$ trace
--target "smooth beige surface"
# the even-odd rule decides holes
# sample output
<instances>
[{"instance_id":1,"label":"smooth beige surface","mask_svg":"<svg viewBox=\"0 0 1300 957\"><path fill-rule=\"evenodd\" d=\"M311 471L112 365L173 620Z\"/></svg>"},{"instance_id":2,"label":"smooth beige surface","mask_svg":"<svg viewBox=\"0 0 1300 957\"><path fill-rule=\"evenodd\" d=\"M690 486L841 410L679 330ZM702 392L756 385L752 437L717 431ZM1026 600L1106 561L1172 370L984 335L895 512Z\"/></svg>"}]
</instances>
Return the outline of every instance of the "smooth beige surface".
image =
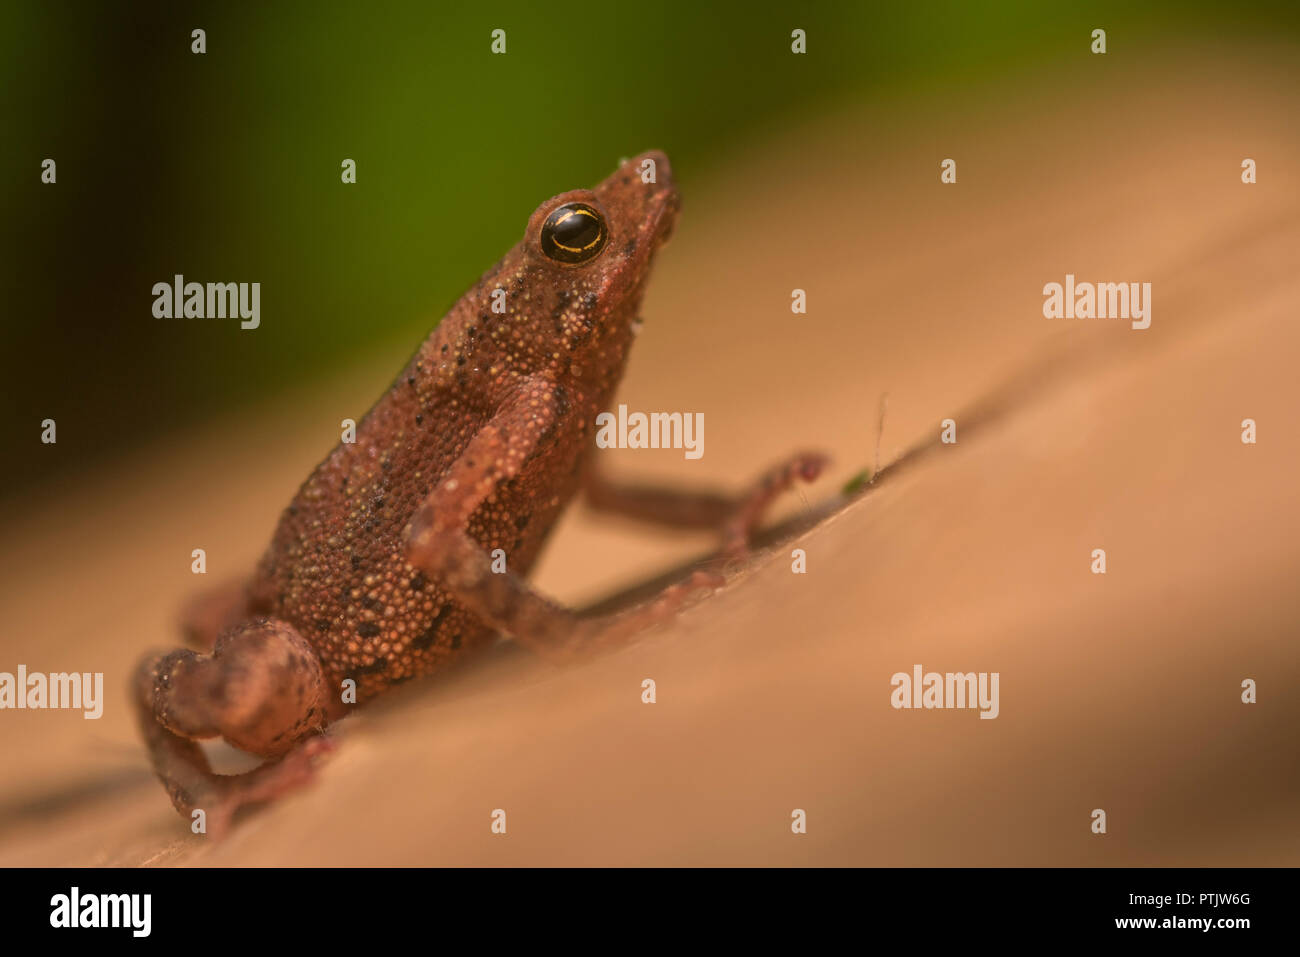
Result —
<instances>
[{"instance_id":1,"label":"smooth beige surface","mask_svg":"<svg viewBox=\"0 0 1300 957\"><path fill-rule=\"evenodd\" d=\"M98 723L74 713L0 712L0 864L1295 864L1300 861L1297 743L1300 411L1300 213L1295 74L1198 50L1163 65L1113 63L1104 77L1044 77L1026 93L981 92L816 120L736 156L726 176L683 180L687 199L677 239L662 255L622 398L634 409L705 412L705 457L694 463L671 451L608 453L618 475L737 485L793 448L828 448L838 469L804 494L813 505L871 460L879 394L890 393L881 458L888 462L957 416L959 440L892 477L633 648L560 672L522 653L499 653L458 675L413 685L337 727L341 746L313 788L248 819L219 847L192 836L148 775L124 692L131 666L147 647L176 644L175 609L193 586L189 550L206 547L211 581L250 568L295 485L336 438L336 421L364 409L410 349L404 343L323 384L10 508L0 561L1 669L106 671L109 699ZM589 601L699 552L708 542L574 512L566 517L536 579L541 588L574 603ZM1081 280L1152 282L1153 324L1140 333L1117 321L1043 319L1041 287L1070 271ZM891 709L889 676L919 663L928 670L1000 672L1001 715ZM968 436L961 411L1017 373L1064 351L1068 359ZM958 184L938 184L939 159L958 159ZM1259 184L1239 183L1241 157L1258 160ZM789 314L792 288L808 290L809 315ZM1108 811L1109 833L1089 833L1091 809ZM1245 677L1259 681L1259 704L1239 703ZM791 574L789 551L807 549L808 574ZM791 809L807 810L808 834L790 834ZM1091 550L1107 550L1109 573L1090 574ZM508 835L489 833L492 809L507 811ZM1259 444L1241 444L1240 422L1259 422ZM645 677L657 681L658 703L640 703Z\"/></svg>"}]
</instances>

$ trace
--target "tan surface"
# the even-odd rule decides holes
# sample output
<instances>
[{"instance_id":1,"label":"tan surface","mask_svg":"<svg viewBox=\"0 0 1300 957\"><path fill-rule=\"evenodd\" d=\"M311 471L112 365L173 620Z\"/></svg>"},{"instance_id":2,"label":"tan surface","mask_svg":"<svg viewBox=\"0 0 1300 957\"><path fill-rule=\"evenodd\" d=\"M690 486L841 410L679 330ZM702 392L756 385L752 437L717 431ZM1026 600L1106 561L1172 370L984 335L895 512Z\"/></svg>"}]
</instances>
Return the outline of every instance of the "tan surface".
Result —
<instances>
[{"instance_id":1,"label":"tan surface","mask_svg":"<svg viewBox=\"0 0 1300 957\"><path fill-rule=\"evenodd\" d=\"M130 667L145 648L175 643L174 611L193 585L188 552L202 544L213 580L249 568L296 483L333 442L337 420L364 408L410 349L403 342L332 381L9 509L0 567L4 670L105 670L109 697L102 721L57 712L0 713L0 864L165 863L264 864L768 864L1293 864L1300 863L1297 622L1300 353L1295 76L1198 52L1164 67L1111 64L1105 78L1030 83L1031 94L980 93L822 119L736 155L725 177L691 181L678 237L662 257L622 399L635 409L704 411L706 454L694 463L671 451L611 453L619 475L736 483L796 446L830 449L838 471L806 493L815 504L870 460L878 394L891 393L882 454L887 462L957 416L960 443L928 455L800 538L810 571L791 575L788 542L725 590L628 650L560 673L522 653L502 653L450 679L415 684L338 727L342 746L314 788L249 819L220 847L190 836L146 772L124 693ZM571 602L588 601L693 554L706 544L571 511L537 575L538 586ZM1153 282L1153 328L1136 333L1120 322L1043 319L1041 287L1069 271L1086 280ZM889 675L919 663L928 669L1001 672L1001 716L891 710ZM962 409L1062 348L1071 357L980 428L966 429ZM958 158L959 184L939 186L938 160ZM809 290L810 315L789 315L793 287ZM1239 704L1241 678L1258 679L1260 704ZM1259 185L1238 182L1241 157L1259 161ZM1088 573L1092 548L1108 549L1109 574ZM508 836L488 833L493 808L508 810ZM1089 812L1106 808L1110 833L1090 835ZM790 835L790 810L807 809L809 834ZM1242 418L1259 421L1259 445L1239 442ZM658 681L658 704L640 703L642 678Z\"/></svg>"}]
</instances>

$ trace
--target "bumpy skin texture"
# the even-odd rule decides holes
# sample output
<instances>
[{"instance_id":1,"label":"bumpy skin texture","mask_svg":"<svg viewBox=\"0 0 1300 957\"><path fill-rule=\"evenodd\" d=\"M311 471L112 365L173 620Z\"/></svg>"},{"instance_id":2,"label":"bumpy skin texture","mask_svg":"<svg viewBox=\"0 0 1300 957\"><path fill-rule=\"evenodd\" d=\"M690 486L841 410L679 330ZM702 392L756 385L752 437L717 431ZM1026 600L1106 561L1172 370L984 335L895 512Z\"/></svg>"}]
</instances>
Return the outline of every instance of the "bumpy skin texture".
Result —
<instances>
[{"instance_id":1,"label":"bumpy skin texture","mask_svg":"<svg viewBox=\"0 0 1300 957\"><path fill-rule=\"evenodd\" d=\"M518 400L553 412L519 474L497 488L469 520L468 534L486 553L503 548L510 571L525 576L560 512L577 491L583 457L592 450L596 415L607 407L624 369L651 258L676 221L678 197L665 156L646 154L656 162L656 184L643 183L639 171L643 156L628 162L594 191L574 190L544 203L531 217L523 239L457 303L358 427L355 444L341 443L304 484L284 514L250 587L253 610L291 622L317 650L331 685L348 676L357 680L362 701L397 681L427 673L492 638L495 633L442 585L407 560L405 528L427 495L503 407ZM552 261L539 248L540 226L554 208L577 200L604 212L610 235L605 250L589 265L568 265ZM505 291L505 313L491 311L495 289Z\"/></svg>"},{"instance_id":2,"label":"bumpy skin texture","mask_svg":"<svg viewBox=\"0 0 1300 957\"><path fill-rule=\"evenodd\" d=\"M562 655L616 641L671 612L694 585L719 583L718 576L703 572L663 592L658 601L614 619L583 619L531 591L524 579L560 512L581 486L594 506L670 525L716 528L729 555L744 553L750 531L771 499L798 480L815 479L825 460L820 454L797 455L763 475L748 493L736 496L613 485L584 466L593 448L596 416L608 408L626 363L652 258L674 227L680 203L666 156L653 151L628 161L594 190L576 190L551 198L532 214L522 240L458 301L355 430L355 443L340 443L307 479L285 511L251 581L198 599L188 610L186 634L201 650L149 655L137 670L134 689L140 724L156 771L182 814L203 810L210 836L222 833L236 808L273 797L310 779L313 758L330 745L320 733L329 722L395 684L442 668L503 632L542 653ZM560 207L582 203L603 221L606 239L598 254L578 264L556 261L544 245L544 224ZM246 775L214 775L195 740L216 736L273 760ZM490 556L498 548L508 570L492 567ZM347 681L356 682L355 702L344 700Z\"/></svg>"}]
</instances>

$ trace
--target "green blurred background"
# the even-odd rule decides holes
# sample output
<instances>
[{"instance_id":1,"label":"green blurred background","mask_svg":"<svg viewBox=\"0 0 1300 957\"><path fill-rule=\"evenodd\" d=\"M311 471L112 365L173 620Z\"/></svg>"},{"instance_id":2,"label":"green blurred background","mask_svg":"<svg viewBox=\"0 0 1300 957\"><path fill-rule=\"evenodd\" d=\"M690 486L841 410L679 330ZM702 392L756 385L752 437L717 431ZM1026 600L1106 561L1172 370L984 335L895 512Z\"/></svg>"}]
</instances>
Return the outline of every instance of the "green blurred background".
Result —
<instances>
[{"instance_id":1,"label":"green blurred background","mask_svg":"<svg viewBox=\"0 0 1300 957\"><path fill-rule=\"evenodd\" d=\"M530 3L49 3L8 1L0 12L4 119L3 374L7 408L3 492L6 497L221 413L237 412L305 378L328 373L375 349L411 351L449 305L520 236L529 212L549 194L599 181L620 158L654 146L670 153L690 209L692 181L720 173L757 142L780 139L794 122L876 100L975 84L1015 84L1087 57L1090 30L1107 28L1110 57L1123 57L1134 38L1295 36L1297 4L960 2L878 4ZM237 322L154 319L152 285L177 273L197 282L261 282L261 328L242 332ZM39 444L40 420L58 420L58 446ZM796 26L808 32L808 55L790 54L790 32ZM40 184L40 163L57 160L58 185ZM507 55L490 54L490 32L507 30ZM343 158L358 162L357 185L339 182ZM190 53L192 29L207 30L207 54Z\"/></svg>"}]
</instances>

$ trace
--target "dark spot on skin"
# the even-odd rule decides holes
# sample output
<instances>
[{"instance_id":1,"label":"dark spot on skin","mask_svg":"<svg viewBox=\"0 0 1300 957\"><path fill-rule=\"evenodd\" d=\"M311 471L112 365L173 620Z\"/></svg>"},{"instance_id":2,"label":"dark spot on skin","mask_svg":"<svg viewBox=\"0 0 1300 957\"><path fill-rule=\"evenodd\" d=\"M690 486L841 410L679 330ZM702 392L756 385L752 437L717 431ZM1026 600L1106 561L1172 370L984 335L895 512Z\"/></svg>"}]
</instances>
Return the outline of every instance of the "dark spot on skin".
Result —
<instances>
[{"instance_id":1,"label":"dark spot on skin","mask_svg":"<svg viewBox=\"0 0 1300 957\"><path fill-rule=\"evenodd\" d=\"M370 610L377 610L382 607L382 603L374 597L368 595L363 597L361 603L363 608Z\"/></svg>"},{"instance_id":2,"label":"dark spot on skin","mask_svg":"<svg viewBox=\"0 0 1300 957\"><path fill-rule=\"evenodd\" d=\"M409 587L414 591L418 591L422 590L427 582L427 579L422 571L416 571L409 583Z\"/></svg>"},{"instance_id":3,"label":"dark spot on skin","mask_svg":"<svg viewBox=\"0 0 1300 957\"><path fill-rule=\"evenodd\" d=\"M451 610L450 605L444 605L433 619L427 629L419 636L412 641L411 646L414 650L423 650L429 647L436 638L440 624Z\"/></svg>"},{"instance_id":4,"label":"dark spot on skin","mask_svg":"<svg viewBox=\"0 0 1300 957\"><path fill-rule=\"evenodd\" d=\"M290 516L296 516L298 512L298 507L296 503L292 504L288 507L288 512Z\"/></svg>"},{"instance_id":5,"label":"dark spot on skin","mask_svg":"<svg viewBox=\"0 0 1300 957\"><path fill-rule=\"evenodd\" d=\"M316 619L314 622L316 629L321 632L327 632L331 623L326 619Z\"/></svg>"},{"instance_id":6,"label":"dark spot on skin","mask_svg":"<svg viewBox=\"0 0 1300 957\"><path fill-rule=\"evenodd\" d=\"M523 541L522 537L517 537L511 547L511 551L518 551L521 546Z\"/></svg>"},{"instance_id":7,"label":"dark spot on skin","mask_svg":"<svg viewBox=\"0 0 1300 957\"><path fill-rule=\"evenodd\" d=\"M598 301L598 297L596 293L592 292L589 292L583 296L583 305L589 309L595 306Z\"/></svg>"},{"instance_id":8,"label":"dark spot on skin","mask_svg":"<svg viewBox=\"0 0 1300 957\"><path fill-rule=\"evenodd\" d=\"M360 569L363 560L358 554L353 553L350 557L351 566L354 571Z\"/></svg>"},{"instance_id":9,"label":"dark spot on skin","mask_svg":"<svg viewBox=\"0 0 1300 957\"><path fill-rule=\"evenodd\" d=\"M385 656L377 659L372 663L356 669L356 673L363 676L381 672L387 668L388 664L388 660Z\"/></svg>"},{"instance_id":10,"label":"dark spot on skin","mask_svg":"<svg viewBox=\"0 0 1300 957\"><path fill-rule=\"evenodd\" d=\"M385 472L390 471L392 463L389 459L385 458L385 459L381 461L381 470Z\"/></svg>"},{"instance_id":11,"label":"dark spot on skin","mask_svg":"<svg viewBox=\"0 0 1300 957\"><path fill-rule=\"evenodd\" d=\"M441 352L442 354L446 354L448 350L448 345L444 343L441 347Z\"/></svg>"},{"instance_id":12,"label":"dark spot on skin","mask_svg":"<svg viewBox=\"0 0 1300 957\"><path fill-rule=\"evenodd\" d=\"M423 420L423 417L420 413L415 416L415 422L417 426L422 424Z\"/></svg>"},{"instance_id":13,"label":"dark spot on skin","mask_svg":"<svg viewBox=\"0 0 1300 957\"><path fill-rule=\"evenodd\" d=\"M363 622L358 625L357 631L359 636L363 638L370 638L378 636L381 630L379 626L372 622Z\"/></svg>"},{"instance_id":14,"label":"dark spot on skin","mask_svg":"<svg viewBox=\"0 0 1300 957\"><path fill-rule=\"evenodd\" d=\"M529 512L525 512L515 517L514 522L514 526L517 531L523 531L531 519L533 513Z\"/></svg>"},{"instance_id":15,"label":"dark spot on skin","mask_svg":"<svg viewBox=\"0 0 1300 957\"><path fill-rule=\"evenodd\" d=\"M561 290L557 295L558 300L551 313L551 317L557 329L561 329L560 320L567 308L572 295L571 290Z\"/></svg>"},{"instance_id":16,"label":"dark spot on skin","mask_svg":"<svg viewBox=\"0 0 1300 957\"><path fill-rule=\"evenodd\" d=\"M466 335L469 339L475 337L476 333L476 326L473 324L469 324L466 330Z\"/></svg>"},{"instance_id":17,"label":"dark spot on skin","mask_svg":"<svg viewBox=\"0 0 1300 957\"><path fill-rule=\"evenodd\" d=\"M412 376L407 378L407 384L413 387L416 383L416 379Z\"/></svg>"},{"instance_id":18,"label":"dark spot on skin","mask_svg":"<svg viewBox=\"0 0 1300 957\"><path fill-rule=\"evenodd\" d=\"M637 240L633 238L626 243L623 250L624 254L630 256L635 251L637 244Z\"/></svg>"},{"instance_id":19,"label":"dark spot on skin","mask_svg":"<svg viewBox=\"0 0 1300 957\"><path fill-rule=\"evenodd\" d=\"M571 406L567 390L561 385L557 384L554 389L554 397L556 405L557 418L562 419L567 416Z\"/></svg>"},{"instance_id":20,"label":"dark spot on skin","mask_svg":"<svg viewBox=\"0 0 1300 957\"><path fill-rule=\"evenodd\" d=\"M385 504L385 500L383 496L377 496L373 501L372 508L379 510L383 508Z\"/></svg>"},{"instance_id":21,"label":"dark spot on skin","mask_svg":"<svg viewBox=\"0 0 1300 957\"><path fill-rule=\"evenodd\" d=\"M456 364L458 367L464 365L466 361L464 355L457 355L456 360Z\"/></svg>"}]
</instances>

